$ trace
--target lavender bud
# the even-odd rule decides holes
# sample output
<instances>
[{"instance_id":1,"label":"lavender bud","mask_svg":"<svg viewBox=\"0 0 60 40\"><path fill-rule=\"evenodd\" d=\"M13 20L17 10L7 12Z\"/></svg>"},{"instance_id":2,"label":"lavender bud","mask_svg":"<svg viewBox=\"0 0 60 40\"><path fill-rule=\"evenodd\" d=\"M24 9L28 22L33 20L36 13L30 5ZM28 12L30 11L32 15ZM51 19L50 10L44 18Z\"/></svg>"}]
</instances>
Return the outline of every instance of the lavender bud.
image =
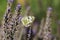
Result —
<instances>
[{"instance_id":1,"label":"lavender bud","mask_svg":"<svg viewBox=\"0 0 60 40\"><path fill-rule=\"evenodd\" d=\"M7 13L9 13L11 8L9 6L7 9Z\"/></svg>"},{"instance_id":2,"label":"lavender bud","mask_svg":"<svg viewBox=\"0 0 60 40\"><path fill-rule=\"evenodd\" d=\"M22 5L18 4L17 7L20 8L21 6Z\"/></svg>"},{"instance_id":3,"label":"lavender bud","mask_svg":"<svg viewBox=\"0 0 60 40\"><path fill-rule=\"evenodd\" d=\"M10 7L9 6L7 10L9 14L10 11Z\"/></svg>"},{"instance_id":4,"label":"lavender bud","mask_svg":"<svg viewBox=\"0 0 60 40\"><path fill-rule=\"evenodd\" d=\"M48 11L52 11L52 8L50 7L48 7Z\"/></svg>"},{"instance_id":5,"label":"lavender bud","mask_svg":"<svg viewBox=\"0 0 60 40\"><path fill-rule=\"evenodd\" d=\"M23 17L21 16L20 16L19 19L20 22Z\"/></svg>"},{"instance_id":6,"label":"lavender bud","mask_svg":"<svg viewBox=\"0 0 60 40\"><path fill-rule=\"evenodd\" d=\"M16 10L17 10L21 9L21 5L19 3L16 8Z\"/></svg>"},{"instance_id":7,"label":"lavender bud","mask_svg":"<svg viewBox=\"0 0 60 40\"><path fill-rule=\"evenodd\" d=\"M13 2L15 0L8 0L8 2Z\"/></svg>"}]
</instances>

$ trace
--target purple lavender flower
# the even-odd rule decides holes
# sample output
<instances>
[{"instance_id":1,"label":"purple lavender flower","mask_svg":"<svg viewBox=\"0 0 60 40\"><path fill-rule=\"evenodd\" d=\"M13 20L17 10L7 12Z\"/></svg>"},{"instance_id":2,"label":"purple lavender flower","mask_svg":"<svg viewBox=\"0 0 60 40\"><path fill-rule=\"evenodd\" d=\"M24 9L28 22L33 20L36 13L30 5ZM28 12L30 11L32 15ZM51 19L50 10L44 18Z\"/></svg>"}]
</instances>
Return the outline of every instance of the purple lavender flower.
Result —
<instances>
[{"instance_id":1,"label":"purple lavender flower","mask_svg":"<svg viewBox=\"0 0 60 40\"><path fill-rule=\"evenodd\" d=\"M18 4L17 7L20 8L21 6L22 5Z\"/></svg>"},{"instance_id":2,"label":"purple lavender flower","mask_svg":"<svg viewBox=\"0 0 60 40\"><path fill-rule=\"evenodd\" d=\"M13 2L15 0L8 0L8 2Z\"/></svg>"},{"instance_id":3,"label":"purple lavender flower","mask_svg":"<svg viewBox=\"0 0 60 40\"><path fill-rule=\"evenodd\" d=\"M18 20L18 22L21 22L21 19L24 17L20 16Z\"/></svg>"},{"instance_id":4,"label":"purple lavender flower","mask_svg":"<svg viewBox=\"0 0 60 40\"><path fill-rule=\"evenodd\" d=\"M48 11L52 11L52 8L50 7L48 7Z\"/></svg>"},{"instance_id":5,"label":"purple lavender flower","mask_svg":"<svg viewBox=\"0 0 60 40\"><path fill-rule=\"evenodd\" d=\"M16 7L16 11L17 10L21 9L21 5L18 3Z\"/></svg>"}]
</instances>

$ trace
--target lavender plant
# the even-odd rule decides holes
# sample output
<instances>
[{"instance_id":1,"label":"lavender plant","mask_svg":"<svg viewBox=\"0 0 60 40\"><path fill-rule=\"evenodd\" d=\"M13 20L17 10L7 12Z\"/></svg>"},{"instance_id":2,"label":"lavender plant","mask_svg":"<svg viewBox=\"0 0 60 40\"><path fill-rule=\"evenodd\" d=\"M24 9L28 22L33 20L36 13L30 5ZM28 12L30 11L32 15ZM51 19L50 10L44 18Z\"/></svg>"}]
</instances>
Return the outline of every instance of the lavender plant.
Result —
<instances>
[{"instance_id":1,"label":"lavender plant","mask_svg":"<svg viewBox=\"0 0 60 40\"><path fill-rule=\"evenodd\" d=\"M50 31L51 27L50 25L51 21L51 18L50 17L52 8L49 7L47 13L46 22L44 28L44 33L43 40L51 40L51 35L48 34L51 34L51 29ZM49 36L50 36L50 37L49 38Z\"/></svg>"},{"instance_id":2,"label":"lavender plant","mask_svg":"<svg viewBox=\"0 0 60 40\"><path fill-rule=\"evenodd\" d=\"M14 16L13 19L15 20L13 20L15 23L14 22L15 26L14 28L13 26L14 30L13 28L14 32L15 32L13 38L14 36L14 40L18 40L19 38L20 32L18 31L21 31L21 17L22 19L21 12L21 5L19 3L16 8L15 13L13 16ZM16 30L15 31L15 29L16 29ZM19 34L19 35L18 36L18 34Z\"/></svg>"},{"instance_id":3,"label":"lavender plant","mask_svg":"<svg viewBox=\"0 0 60 40\"><path fill-rule=\"evenodd\" d=\"M34 40L43 40L43 35L44 23L44 17L41 21L41 22L40 26L39 31L35 36L33 39Z\"/></svg>"},{"instance_id":4,"label":"lavender plant","mask_svg":"<svg viewBox=\"0 0 60 40\"><path fill-rule=\"evenodd\" d=\"M36 24L33 24L35 21L34 20L35 20L35 17L34 16L30 16L29 11L30 11L30 7L29 6L27 7L25 15L23 16L21 15L21 7L22 7L19 3L17 4L14 14L12 16L11 7L14 0L9 0L7 1L7 8L5 13L5 15L3 20L3 22L2 22L3 24L2 24L2 30L0 30L0 31L2 31L1 33L3 33L3 36L1 37L0 40L55 40L55 39L52 39L52 34L51 34L51 19L50 16L51 16L51 10L53 9L49 7L47 11L47 15L46 15L47 17L46 17L46 20L44 19L41 21L40 27L37 33L35 28L35 30L33 29L36 26L37 23ZM34 25L34 27L32 25ZM1 35L0 35L1 36ZM3 37L3 38L2 37ZM2 39L1 39L2 38Z\"/></svg>"},{"instance_id":5,"label":"lavender plant","mask_svg":"<svg viewBox=\"0 0 60 40\"><path fill-rule=\"evenodd\" d=\"M11 9L12 3L11 2L9 3L8 1L7 6L7 8L5 14L3 21L3 24L2 24L4 31L3 29L4 33L4 39L2 40L11 40L11 39L10 35L11 37L10 33L11 29L10 20L9 22L11 15ZM10 6L10 4L11 4L11 5Z\"/></svg>"}]
</instances>

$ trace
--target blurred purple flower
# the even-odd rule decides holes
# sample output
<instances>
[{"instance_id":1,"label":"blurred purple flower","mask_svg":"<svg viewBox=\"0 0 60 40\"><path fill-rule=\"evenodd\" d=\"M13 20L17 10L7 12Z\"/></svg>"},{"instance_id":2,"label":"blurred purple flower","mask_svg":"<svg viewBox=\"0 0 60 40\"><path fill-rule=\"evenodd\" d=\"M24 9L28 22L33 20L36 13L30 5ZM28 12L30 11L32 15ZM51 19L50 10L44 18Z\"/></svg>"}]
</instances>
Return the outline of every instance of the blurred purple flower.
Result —
<instances>
[{"instance_id":1,"label":"blurred purple flower","mask_svg":"<svg viewBox=\"0 0 60 40\"><path fill-rule=\"evenodd\" d=\"M18 8L22 6L20 5L19 3L17 6Z\"/></svg>"},{"instance_id":2,"label":"blurred purple flower","mask_svg":"<svg viewBox=\"0 0 60 40\"><path fill-rule=\"evenodd\" d=\"M34 36L37 32L37 28L39 24L38 22L34 22L33 26L34 25L32 32L33 30L33 34Z\"/></svg>"},{"instance_id":3,"label":"blurred purple flower","mask_svg":"<svg viewBox=\"0 0 60 40\"><path fill-rule=\"evenodd\" d=\"M21 5L18 3L16 7L16 11L17 10L21 9Z\"/></svg>"},{"instance_id":4,"label":"blurred purple flower","mask_svg":"<svg viewBox=\"0 0 60 40\"><path fill-rule=\"evenodd\" d=\"M52 8L50 7L48 7L48 11L52 11Z\"/></svg>"},{"instance_id":5,"label":"blurred purple flower","mask_svg":"<svg viewBox=\"0 0 60 40\"><path fill-rule=\"evenodd\" d=\"M13 2L15 0L8 0L8 2Z\"/></svg>"},{"instance_id":6,"label":"blurred purple flower","mask_svg":"<svg viewBox=\"0 0 60 40\"><path fill-rule=\"evenodd\" d=\"M37 34L36 33L36 30L33 30L33 35Z\"/></svg>"}]
</instances>

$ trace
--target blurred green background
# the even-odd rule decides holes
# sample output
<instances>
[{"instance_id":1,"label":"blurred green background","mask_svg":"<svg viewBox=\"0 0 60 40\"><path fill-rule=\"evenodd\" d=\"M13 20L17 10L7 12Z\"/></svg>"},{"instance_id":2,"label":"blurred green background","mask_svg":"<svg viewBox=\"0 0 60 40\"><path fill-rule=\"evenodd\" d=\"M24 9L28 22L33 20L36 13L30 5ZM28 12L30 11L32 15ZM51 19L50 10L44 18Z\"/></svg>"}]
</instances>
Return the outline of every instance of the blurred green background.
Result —
<instances>
[{"instance_id":1,"label":"blurred green background","mask_svg":"<svg viewBox=\"0 0 60 40\"><path fill-rule=\"evenodd\" d=\"M0 20L2 20L2 18L5 12L7 3L7 0L0 0Z\"/></svg>"},{"instance_id":2,"label":"blurred green background","mask_svg":"<svg viewBox=\"0 0 60 40\"><path fill-rule=\"evenodd\" d=\"M54 35L58 36L59 34L58 34L59 32L58 31L60 31L60 30L58 30L59 26L57 22L58 20L60 20L60 0L25 0L25 2L21 2L22 5L22 13L24 13L25 10L25 6L28 5L31 7L31 10L33 14L37 18L38 21L40 21L42 18L46 16L46 11L48 7L52 7L53 8L53 12L52 12L52 26L51 26L53 30L52 32ZM6 9L6 6L7 6L7 0L0 0L0 22L2 19ZM18 3L17 0L13 3L12 9L14 11L15 6L16 7L16 3ZM23 1L24 1L24 0ZM22 3L23 3L23 4Z\"/></svg>"}]
</instances>

